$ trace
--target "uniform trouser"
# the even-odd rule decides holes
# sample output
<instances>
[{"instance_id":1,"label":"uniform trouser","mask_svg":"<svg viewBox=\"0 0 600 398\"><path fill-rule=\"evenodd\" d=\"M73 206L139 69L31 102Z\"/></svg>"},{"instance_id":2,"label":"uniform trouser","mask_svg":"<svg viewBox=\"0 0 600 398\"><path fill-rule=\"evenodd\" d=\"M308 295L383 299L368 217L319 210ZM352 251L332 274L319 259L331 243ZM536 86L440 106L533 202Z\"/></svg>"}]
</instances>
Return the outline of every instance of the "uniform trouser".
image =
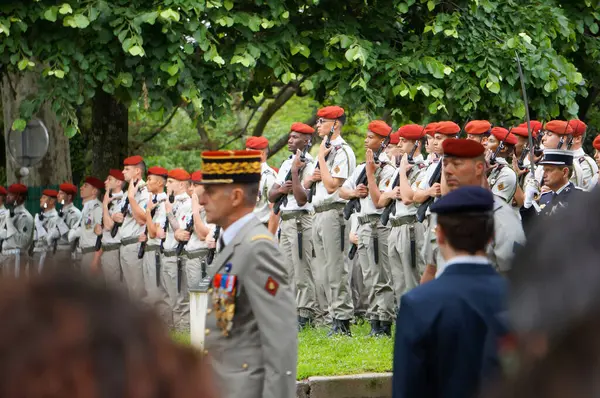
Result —
<instances>
[{"instance_id":1,"label":"uniform trouser","mask_svg":"<svg viewBox=\"0 0 600 398\"><path fill-rule=\"evenodd\" d=\"M288 273L291 285L296 287L296 302L299 315L306 318L313 318L319 309L316 299L316 291L313 271L312 266L312 216L308 214L304 214L288 220L282 221L280 225L281 231L280 246L288 260ZM299 250L299 244L298 227L302 235L302 259L300 259Z\"/></svg>"},{"instance_id":2,"label":"uniform trouser","mask_svg":"<svg viewBox=\"0 0 600 398\"><path fill-rule=\"evenodd\" d=\"M444 263L444 260L437 244L435 232L435 228L437 227L437 223L435 219L430 216L427 219L426 228L424 234L424 242L422 251L422 261L427 265L431 265L438 266Z\"/></svg>"},{"instance_id":3,"label":"uniform trouser","mask_svg":"<svg viewBox=\"0 0 600 398\"><path fill-rule=\"evenodd\" d=\"M356 256L351 260L346 255L345 259L351 271L351 286L354 309L354 314L357 315L365 316L368 309L368 292L364 285L363 272L358 256Z\"/></svg>"},{"instance_id":4,"label":"uniform trouser","mask_svg":"<svg viewBox=\"0 0 600 398\"><path fill-rule=\"evenodd\" d=\"M393 227L390 233L388 243L388 249L390 261L392 265L392 272L396 302L399 304L401 296L419 284L420 278L425 269L425 265L421 251L424 245L425 235L425 228L422 223L417 222ZM414 257L414 268L411 250L411 238L414 239L415 244Z\"/></svg>"},{"instance_id":5,"label":"uniform trouser","mask_svg":"<svg viewBox=\"0 0 600 398\"><path fill-rule=\"evenodd\" d=\"M150 248L147 246L144 253L143 262L143 273L144 287L146 294L144 298L144 302L155 309L168 327L174 327L172 309L169 304L167 292L162 281L162 272L159 270L159 282L157 286L157 274L156 270L157 260L156 256L158 247ZM159 252L158 260L161 262L162 267L162 257Z\"/></svg>"},{"instance_id":6,"label":"uniform trouser","mask_svg":"<svg viewBox=\"0 0 600 398\"><path fill-rule=\"evenodd\" d=\"M196 286L200 283L201 277L201 268L202 260L206 255L197 258L189 259L182 256L180 260L183 268L180 282L181 288L179 293L177 287L177 270L178 256L166 256L162 255L162 262L163 260L161 275L168 296L169 304L172 307L174 328L181 331L189 330L189 286Z\"/></svg>"},{"instance_id":7,"label":"uniform trouser","mask_svg":"<svg viewBox=\"0 0 600 398\"><path fill-rule=\"evenodd\" d=\"M138 259L138 254L140 242L125 245L121 245L119 250L120 260L124 280L131 295L136 298L141 299L144 297L145 293L144 289L143 268L143 259Z\"/></svg>"},{"instance_id":8,"label":"uniform trouser","mask_svg":"<svg viewBox=\"0 0 600 398\"><path fill-rule=\"evenodd\" d=\"M101 259L101 263L102 273L107 283L112 286L122 286L123 283L121 279L122 272L121 268L120 253L119 246L108 249L103 249Z\"/></svg>"},{"instance_id":9,"label":"uniform trouser","mask_svg":"<svg viewBox=\"0 0 600 398\"><path fill-rule=\"evenodd\" d=\"M368 292L368 309L366 315L367 319L372 320L389 321L393 320L395 316L394 305L394 292L392 286L392 277L390 264L388 254L388 240L390 228L382 225L377 221L363 224L359 226L358 231L359 242L358 249L359 259L363 273L363 279L365 288ZM376 254L378 258L376 262Z\"/></svg>"},{"instance_id":10,"label":"uniform trouser","mask_svg":"<svg viewBox=\"0 0 600 398\"><path fill-rule=\"evenodd\" d=\"M350 273L349 264L343 260L349 248L348 235L350 228L350 224L344 221L341 209L333 209L327 211L316 213L313 220L313 242L316 254L316 266L312 268L316 271L316 284L324 287L332 318L339 320L350 320L353 316L353 305L350 290ZM343 232L341 225L346 226Z\"/></svg>"},{"instance_id":11,"label":"uniform trouser","mask_svg":"<svg viewBox=\"0 0 600 398\"><path fill-rule=\"evenodd\" d=\"M1 269L2 277L7 278L21 278L26 276L25 272L27 268L30 261L31 261L26 251L19 251L19 253L9 254L0 254L0 265Z\"/></svg>"}]
</instances>

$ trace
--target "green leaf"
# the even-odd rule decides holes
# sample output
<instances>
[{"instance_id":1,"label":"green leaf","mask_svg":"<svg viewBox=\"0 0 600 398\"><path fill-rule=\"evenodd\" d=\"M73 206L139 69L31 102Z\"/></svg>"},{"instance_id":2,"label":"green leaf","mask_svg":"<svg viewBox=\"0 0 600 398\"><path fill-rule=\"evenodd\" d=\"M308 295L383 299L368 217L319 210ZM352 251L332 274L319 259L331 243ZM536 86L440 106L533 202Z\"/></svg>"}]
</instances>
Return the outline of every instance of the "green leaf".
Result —
<instances>
[{"instance_id":1,"label":"green leaf","mask_svg":"<svg viewBox=\"0 0 600 398\"><path fill-rule=\"evenodd\" d=\"M180 15L178 12L171 9L166 9L160 13L160 17L166 20L179 22L180 20Z\"/></svg>"},{"instance_id":2,"label":"green leaf","mask_svg":"<svg viewBox=\"0 0 600 398\"><path fill-rule=\"evenodd\" d=\"M62 70L54 70L54 76L60 79L64 78L65 74L66 73Z\"/></svg>"},{"instance_id":3,"label":"green leaf","mask_svg":"<svg viewBox=\"0 0 600 398\"><path fill-rule=\"evenodd\" d=\"M178 73L179 69L179 65L176 63L174 64L173 64L167 68L167 74L168 72L171 76L175 76Z\"/></svg>"},{"instance_id":4,"label":"green leaf","mask_svg":"<svg viewBox=\"0 0 600 398\"><path fill-rule=\"evenodd\" d=\"M72 125L68 125L64 132L66 137L69 138L69 139L74 137L77 133L77 128L76 128Z\"/></svg>"},{"instance_id":5,"label":"green leaf","mask_svg":"<svg viewBox=\"0 0 600 398\"><path fill-rule=\"evenodd\" d=\"M19 70L24 70L28 67L29 61L29 60L25 58L20 61L19 61L17 65Z\"/></svg>"},{"instance_id":6,"label":"green leaf","mask_svg":"<svg viewBox=\"0 0 600 398\"><path fill-rule=\"evenodd\" d=\"M143 49L142 47L138 45L131 46L128 50L129 53L134 56L142 55L143 53Z\"/></svg>"},{"instance_id":7,"label":"green leaf","mask_svg":"<svg viewBox=\"0 0 600 398\"><path fill-rule=\"evenodd\" d=\"M490 81L486 84L486 89L487 87L489 91L495 94L498 94L500 91L500 86L498 82L494 82Z\"/></svg>"},{"instance_id":8,"label":"green leaf","mask_svg":"<svg viewBox=\"0 0 600 398\"><path fill-rule=\"evenodd\" d=\"M590 24L590 32L593 34L597 34L599 31L599 27L598 23L594 22L591 26Z\"/></svg>"},{"instance_id":9,"label":"green leaf","mask_svg":"<svg viewBox=\"0 0 600 398\"><path fill-rule=\"evenodd\" d=\"M131 87L133 83L133 77L131 73L122 73L124 72L120 73L117 79L120 81L120 85L124 87Z\"/></svg>"},{"instance_id":10,"label":"green leaf","mask_svg":"<svg viewBox=\"0 0 600 398\"><path fill-rule=\"evenodd\" d=\"M224 59L221 56L217 55L211 60L214 62L220 65L224 65L225 63Z\"/></svg>"},{"instance_id":11,"label":"green leaf","mask_svg":"<svg viewBox=\"0 0 600 398\"><path fill-rule=\"evenodd\" d=\"M139 17L141 21L147 23L151 25L154 25L155 22L157 17L158 17L158 12L156 11L152 11L154 12L148 12L143 14Z\"/></svg>"},{"instance_id":12,"label":"green leaf","mask_svg":"<svg viewBox=\"0 0 600 398\"><path fill-rule=\"evenodd\" d=\"M338 64L334 61L330 61L332 60L326 62L325 67L327 70L332 71L336 69L337 65Z\"/></svg>"},{"instance_id":13,"label":"green leaf","mask_svg":"<svg viewBox=\"0 0 600 398\"><path fill-rule=\"evenodd\" d=\"M0 34L4 33L6 36L10 36L10 31L8 27L5 24L1 23L0 24Z\"/></svg>"},{"instance_id":14,"label":"green leaf","mask_svg":"<svg viewBox=\"0 0 600 398\"><path fill-rule=\"evenodd\" d=\"M433 0L429 0L427 3L427 6L429 11L433 11L436 5L436 4Z\"/></svg>"},{"instance_id":15,"label":"green leaf","mask_svg":"<svg viewBox=\"0 0 600 398\"><path fill-rule=\"evenodd\" d=\"M282 15L281 14L282 18L287 19L289 18L289 11L285 11Z\"/></svg>"},{"instance_id":16,"label":"green leaf","mask_svg":"<svg viewBox=\"0 0 600 398\"><path fill-rule=\"evenodd\" d=\"M408 4L404 3L400 3L398 7L398 11L401 13L407 13L408 11Z\"/></svg>"},{"instance_id":17,"label":"green leaf","mask_svg":"<svg viewBox=\"0 0 600 398\"><path fill-rule=\"evenodd\" d=\"M49 21L54 22L57 20L57 15L58 11L57 7L49 7L44 13L44 18Z\"/></svg>"},{"instance_id":18,"label":"green leaf","mask_svg":"<svg viewBox=\"0 0 600 398\"><path fill-rule=\"evenodd\" d=\"M67 3L62 4L62 5L59 10L58 10L60 14L64 15L69 14L71 14L73 11L71 7L68 3Z\"/></svg>"},{"instance_id":19,"label":"green leaf","mask_svg":"<svg viewBox=\"0 0 600 398\"><path fill-rule=\"evenodd\" d=\"M508 48L513 49L516 47L516 42L514 37L512 37L507 41L506 45L507 43Z\"/></svg>"},{"instance_id":20,"label":"green leaf","mask_svg":"<svg viewBox=\"0 0 600 398\"><path fill-rule=\"evenodd\" d=\"M12 130L16 131L21 132L26 128L27 124L27 122L23 119L15 119L12 125Z\"/></svg>"},{"instance_id":21,"label":"green leaf","mask_svg":"<svg viewBox=\"0 0 600 398\"><path fill-rule=\"evenodd\" d=\"M85 16L81 14L77 14L74 16L74 20L77 26L78 27L82 29L83 29L89 26L90 22L88 18Z\"/></svg>"},{"instance_id":22,"label":"green leaf","mask_svg":"<svg viewBox=\"0 0 600 398\"><path fill-rule=\"evenodd\" d=\"M194 48L192 44L190 43L186 43L184 46L184 52L189 55L193 53L194 52Z\"/></svg>"},{"instance_id":23,"label":"green leaf","mask_svg":"<svg viewBox=\"0 0 600 398\"><path fill-rule=\"evenodd\" d=\"M225 9L228 11L230 11L233 7L233 1L229 0L225 0L223 4Z\"/></svg>"},{"instance_id":24,"label":"green leaf","mask_svg":"<svg viewBox=\"0 0 600 398\"><path fill-rule=\"evenodd\" d=\"M443 73L446 75L450 75L453 71L453 69L451 67L447 66L445 68L444 66Z\"/></svg>"}]
</instances>

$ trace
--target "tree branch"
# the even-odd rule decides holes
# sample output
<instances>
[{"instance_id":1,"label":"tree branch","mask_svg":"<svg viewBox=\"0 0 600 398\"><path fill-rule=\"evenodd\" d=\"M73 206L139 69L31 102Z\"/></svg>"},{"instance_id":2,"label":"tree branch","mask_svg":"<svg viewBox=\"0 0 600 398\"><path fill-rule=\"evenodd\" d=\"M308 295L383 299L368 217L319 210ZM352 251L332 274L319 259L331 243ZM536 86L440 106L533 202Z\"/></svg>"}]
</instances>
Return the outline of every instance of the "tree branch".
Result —
<instances>
[{"instance_id":1,"label":"tree branch","mask_svg":"<svg viewBox=\"0 0 600 398\"><path fill-rule=\"evenodd\" d=\"M167 119L163 124L147 137L143 139L141 144L140 145L140 146L152 140L153 139L165 129L170 123L174 117L181 105L177 105Z\"/></svg>"}]
</instances>

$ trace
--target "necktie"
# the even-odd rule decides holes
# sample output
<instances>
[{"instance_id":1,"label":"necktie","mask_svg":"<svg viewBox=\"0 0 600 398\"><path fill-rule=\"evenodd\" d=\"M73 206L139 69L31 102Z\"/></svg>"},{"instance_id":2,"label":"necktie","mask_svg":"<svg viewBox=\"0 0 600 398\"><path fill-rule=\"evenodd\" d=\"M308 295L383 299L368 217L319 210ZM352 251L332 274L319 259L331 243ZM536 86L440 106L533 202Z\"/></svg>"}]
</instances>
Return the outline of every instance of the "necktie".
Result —
<instances>
[{"instance_id":1,"label":"necktie","mask_svg":"<svg viewBox=\"0 0 600 398\"><path fill-rule=\"evenodd\" d=\"M225 246L225 245L222 235L220 238L219 236L219 240L218 244L219 242L218 252L221 253Z\"/></svg>"}]
</instances>

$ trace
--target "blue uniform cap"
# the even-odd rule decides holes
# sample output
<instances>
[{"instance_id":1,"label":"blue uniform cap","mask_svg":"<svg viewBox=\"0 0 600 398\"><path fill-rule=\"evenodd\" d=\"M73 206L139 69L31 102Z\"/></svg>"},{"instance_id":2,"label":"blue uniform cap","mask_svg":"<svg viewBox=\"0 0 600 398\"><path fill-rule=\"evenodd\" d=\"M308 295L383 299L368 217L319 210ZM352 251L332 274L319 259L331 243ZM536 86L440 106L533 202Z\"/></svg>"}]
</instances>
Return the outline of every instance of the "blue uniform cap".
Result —
<instances>
[{"instance_id":1,"label":"blue uniform cap","mask_svg":"<svg viewBox=\"0 0 600 398\"><path fill-rule=\"evenodd\" d=\"M494 205L494 201L493 194L488 190L478 186L465 186L453 191L442 197L430 207L431 212L439 214L475 213L479 213L492 212Z\"/></svg>"},{"instance_id":2,"label":"blue uniform cap","mask_svg":"<svg viewBox=\"0 0 600 398\"><path fill-rule=\"evenodd\" d=\"M571 166L573 164L574 152L569 150L551 149L544 149L543 154L543 159L538 163L541 165Z\"/></svg>"}]
</instances>

